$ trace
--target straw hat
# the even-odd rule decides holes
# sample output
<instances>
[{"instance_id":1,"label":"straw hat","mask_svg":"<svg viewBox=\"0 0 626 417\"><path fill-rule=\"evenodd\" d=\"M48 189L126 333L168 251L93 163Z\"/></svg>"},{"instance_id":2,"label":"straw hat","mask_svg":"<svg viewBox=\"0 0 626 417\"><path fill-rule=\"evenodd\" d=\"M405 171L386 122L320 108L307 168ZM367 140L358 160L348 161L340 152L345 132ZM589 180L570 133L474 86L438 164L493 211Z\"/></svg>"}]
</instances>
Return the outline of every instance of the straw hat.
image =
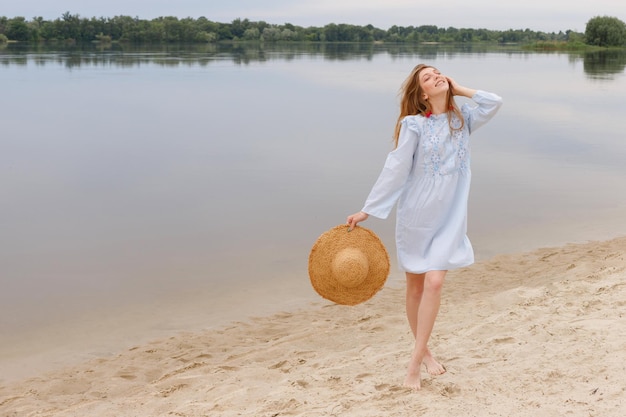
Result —
<instances>
[{"instance_id":1,"label":"straw hat","mask_svg":"<svg viewBox=\"0 0 626 417\"><path fill-rule=\"evenodd\" d=\"M339 304L348 305L356 305L369 299L382 288L388 276L390 267L388 254L383 244L376 234L367 228L358 226L348 233L348 225L339 225L327 231L320 236L313 246L309 256L309 274L312 285L318 294L327 299Z\"/></svg>"}]
</instances>

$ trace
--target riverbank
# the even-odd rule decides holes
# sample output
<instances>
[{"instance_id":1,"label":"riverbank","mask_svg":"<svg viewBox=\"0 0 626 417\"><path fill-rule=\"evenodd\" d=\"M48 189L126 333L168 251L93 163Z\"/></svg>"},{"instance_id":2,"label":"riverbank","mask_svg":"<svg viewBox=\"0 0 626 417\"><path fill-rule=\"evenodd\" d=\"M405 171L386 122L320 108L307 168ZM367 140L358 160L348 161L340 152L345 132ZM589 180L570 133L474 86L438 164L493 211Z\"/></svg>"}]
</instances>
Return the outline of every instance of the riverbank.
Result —
<instances>
[{"instance_id":1,"label":"riverbank","mask_svg":"<svg viewBox=\"0 0 626 417\"><path fill-rule=\"evenodd\" d=\"M624 406L626 337L620 330L626 326L626 237L605 241L568 245L494 257L449 274L440 315L433 334L431 347L448 369L442 377L423 376L423 389L417 393L401 387L412 339L403 314L403 287L388 285L370 301L354 307L338 306L320 299L301 309L236 321L218 328L182 333L173 331L168 336L22 380L0 383L0 414L10 416L72 416L77 415L110 416L152 415L211 416L303 416L330 415L353 416L404 416L408 413L426 413L433 416L561 416L620 416Z\"/></svg>"}]
</instances>

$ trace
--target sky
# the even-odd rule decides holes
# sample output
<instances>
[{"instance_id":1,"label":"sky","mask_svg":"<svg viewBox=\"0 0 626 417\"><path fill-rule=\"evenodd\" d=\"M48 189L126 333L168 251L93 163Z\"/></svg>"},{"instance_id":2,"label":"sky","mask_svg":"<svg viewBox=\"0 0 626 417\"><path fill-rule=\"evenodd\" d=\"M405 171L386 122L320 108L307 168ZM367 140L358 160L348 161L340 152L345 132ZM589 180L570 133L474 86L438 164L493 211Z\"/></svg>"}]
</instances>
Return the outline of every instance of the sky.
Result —
<instances>
[{"instance_id":1,"label":"sky","mask_svg":"<svg viewBox=\"0 0 626 417\"><path fill-rule=\"evenodd\" d=\"M196 18L204 16L211 21L229 23L238 18L277 24L289 23L305 27L313 26L320 27L330 23L343 23L364 26L369 24L385 30L394 25L403 26L433 25L444 28L448 27L497 30L518 29L529 29L534 31L555 32L571 30L583 33L589 19L596 16L612 16L626 22L626 0L520 0L513 2L505 0L448 0L444 1L422 0L175 0L55 0L22 0L16 1L4 0L0 10L0 16L13 17L22 16L29 20L37 16L52 20L59 18L66 12L86 18L97 17L131 16L147 20L163 16L189 17Z\"/></svg>"}]
</instances>

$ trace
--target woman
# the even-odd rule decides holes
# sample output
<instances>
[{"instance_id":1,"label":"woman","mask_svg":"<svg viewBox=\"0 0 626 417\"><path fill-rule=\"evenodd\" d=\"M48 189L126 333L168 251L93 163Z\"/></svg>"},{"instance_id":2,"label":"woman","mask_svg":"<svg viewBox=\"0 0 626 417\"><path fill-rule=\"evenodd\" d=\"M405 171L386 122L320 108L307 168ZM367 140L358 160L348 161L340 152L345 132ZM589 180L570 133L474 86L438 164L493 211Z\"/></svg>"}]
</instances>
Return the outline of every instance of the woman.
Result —
<instances>
[{"instance_id":1,"label":"woman","mask_svg":"<svg viewBox=\"0 0 626 417\"><path fill-rule=\"evenodd\" d=\"M416 66L402 85L400 111L394 134L395 148L388 156L381 174L371 191L362 210L349 216L347 220L350 230L370 216L386 219L397 201L396 241L399 265L406 273L406 313L415 341L404 385L416 390L421 388L421 364L432 375L443 374L447 369L434 358L427 345L440 307L441 288L448 270L469 265L474 262L473 249L467 235L467 207L471 176L470 161L469 135L493 117L502 104L502 99L494 94L461 86L452 79L443 75L434 67L421 64ZM454 96L470 97L477 105L464 104L461 109L455 104Z\"/></svg>"}]
</instances>

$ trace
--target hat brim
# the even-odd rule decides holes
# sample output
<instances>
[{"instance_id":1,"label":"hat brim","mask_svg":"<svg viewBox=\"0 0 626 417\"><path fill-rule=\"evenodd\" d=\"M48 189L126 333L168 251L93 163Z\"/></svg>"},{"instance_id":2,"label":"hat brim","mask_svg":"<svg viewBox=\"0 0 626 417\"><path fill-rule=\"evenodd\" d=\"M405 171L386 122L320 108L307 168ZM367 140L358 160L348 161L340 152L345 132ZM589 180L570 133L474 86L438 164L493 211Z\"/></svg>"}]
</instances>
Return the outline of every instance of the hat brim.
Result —
<instances>
[{"instance_id":1,"label":"hat brim","mask_svg":"<svg viewBox=\"0 0 626 417\"><path fill-rule=\"evenodd\" d=\"M317 293L324 298L341 305L355 305L363 302L373 297L384 285L389 274L390 266L388 253L383 243L374 232L366 228L358 226L349 231L349 225L339 225L322 234L317 240L313 246L309 256L309 263L308 267L311 284ZM366 256L368 263L368 271L366 276L357 286L346 286L334 277L332 271L332 263L335 255L347 248L357 248Z\"/></svg>"}]
</instances>

